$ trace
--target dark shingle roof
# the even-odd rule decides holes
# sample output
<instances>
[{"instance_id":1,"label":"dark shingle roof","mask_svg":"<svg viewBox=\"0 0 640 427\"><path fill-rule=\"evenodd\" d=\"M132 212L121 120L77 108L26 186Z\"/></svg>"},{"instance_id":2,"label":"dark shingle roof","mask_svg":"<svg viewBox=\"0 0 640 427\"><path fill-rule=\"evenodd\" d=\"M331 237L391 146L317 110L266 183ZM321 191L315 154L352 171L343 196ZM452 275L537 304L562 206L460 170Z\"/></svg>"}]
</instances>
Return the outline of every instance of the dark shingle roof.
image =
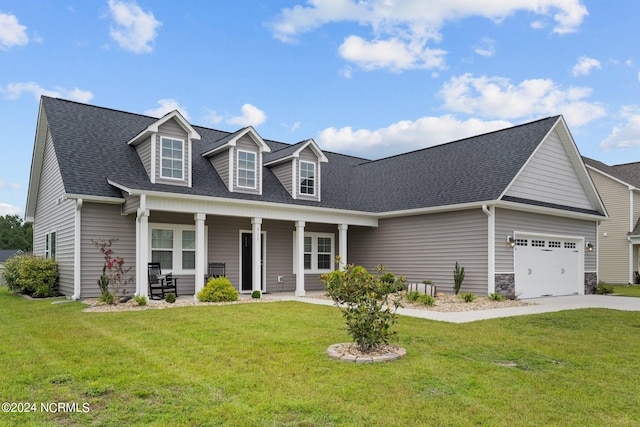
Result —
<instances>
[{"instance_id":1,"label":"dark shingle roof","mask_svg":"<svg viewBox=\"0 0 640 427\"><path fill-rule=\"evenodd\" d=\"M21 250L13 249L0 249L0 264L6 263L7 259L8 259L14 256L15 255L20 254L23 252Z\"/></svg>"},{"instance_id":2,"label":"dark shingle roof","mask_svg":"<svg viewBox=\"0 0 640 427\"><path fill-rule=\"evenodd\" d=\"M229 192L210 162L198 154L217 146L233 133L195 126L202 139L194 142L192 187L188 188L163 184L151 184L135 148L125 143L158 119L156 118L47 97L43 97L43 104L52 134L65 188L68 193L98 196L121 197L121 191L107 183L108 179L132 189L262 201L374 212L382 212L483 201L497 200L559 118L552 117L502 130L375 161L333 153L325 152L329 162L322 165L322 202L293 200L268 167L263 168L263 196ZM294 151L296 146L275 141L265 140L273 151L265 160Z\"/></svg>"},{"instance_id":3,"label":"dark shingle roof","mask_svg":"<svg viewBox=\"0 0 640 427\"><path fill-rule=\"evenodd\" d=\"M602 162L583 156L583 160L585 164L593 167L626 183L634 186L640 188L640 162L630 163L610 166Z\"/></svg>"}]
</instances>

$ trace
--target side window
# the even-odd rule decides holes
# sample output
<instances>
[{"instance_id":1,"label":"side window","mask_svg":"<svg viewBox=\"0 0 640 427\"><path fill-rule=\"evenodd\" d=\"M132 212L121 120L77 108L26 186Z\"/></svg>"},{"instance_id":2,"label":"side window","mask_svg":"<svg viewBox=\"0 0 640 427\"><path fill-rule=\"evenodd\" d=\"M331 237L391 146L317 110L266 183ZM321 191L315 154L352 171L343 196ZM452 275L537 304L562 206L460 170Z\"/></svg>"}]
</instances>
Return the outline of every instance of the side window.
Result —
<instances>
[{"instance_id":1,"label":"side window","mask_svg":"<svg viewBox=\"0 0 640 427\"><path fill-rule=\"evenodd\" d=\"M170 138L162 137L161 140L161 178L178 179L183 179L184 175L183 171L184 167L184 141Z\"/></svg>"},{"instance_id":2,"label":"side window","mask_svg":"<svg viewBox=\"0 0 640 427\"><path fill-rule=\"evenodd\" d=\"M300 175L299 179L300 185L300 194L315 195L315 164L310 162L300 161Z\"/></svg>"},{"instance_id":3,"label":"side window","mask_svg":"<svg viewBox=\"0 0 640 427\"><path fill-rule=\"evenodd\" d=\"M238 150L237 171L237 185L240 187L255 189L256 187L256 153L246 151Z\"/></svg>"}]
</instances>

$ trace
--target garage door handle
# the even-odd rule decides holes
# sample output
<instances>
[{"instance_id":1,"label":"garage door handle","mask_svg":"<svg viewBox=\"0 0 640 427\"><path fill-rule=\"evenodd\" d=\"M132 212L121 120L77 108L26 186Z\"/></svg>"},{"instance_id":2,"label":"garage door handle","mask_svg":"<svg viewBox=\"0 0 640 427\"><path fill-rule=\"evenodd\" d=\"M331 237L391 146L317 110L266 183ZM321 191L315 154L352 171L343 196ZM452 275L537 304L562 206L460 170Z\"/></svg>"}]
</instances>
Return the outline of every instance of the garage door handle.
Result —
<instances>
[{"instance_id":1,"label":"garage door handle","mask_svg":"<svg viewBox=\"0 0 640 427\"><path fill-rule=\"evenodd\" d=\"M528 270L528 275L531 275L532 274L532 270L530 267Z\"/></svg>"},{"instance_id":2,"label":"garage door handle","mask_svg":"<svg viewBox=\"0 0 640 427\"><path fill-rule=\"evenodd\" d=\"M561 268L561 274L564 274L565 273L565 269L563 268Z\"/></svg>"}]
</instances>

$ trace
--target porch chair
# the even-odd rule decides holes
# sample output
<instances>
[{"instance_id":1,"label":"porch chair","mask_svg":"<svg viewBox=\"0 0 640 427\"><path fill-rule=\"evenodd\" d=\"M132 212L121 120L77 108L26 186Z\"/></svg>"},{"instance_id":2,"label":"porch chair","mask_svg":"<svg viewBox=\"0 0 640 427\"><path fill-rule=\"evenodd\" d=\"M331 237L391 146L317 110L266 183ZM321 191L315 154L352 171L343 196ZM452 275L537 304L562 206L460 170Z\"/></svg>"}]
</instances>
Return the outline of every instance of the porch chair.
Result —
<instances>
[{"instance_id":1,"label":"porch chair","mask_svg":"<svg viewBox=\"0 0 640 427\"><path fill-rule=\"evenodd\" d=\"M226 274L226 264L224 263L209 263L208 266L208 273L205 278L205 283L209 281L209 279L214 278L227 275Z\"/></svg>"},{"instance_id":2,"label":"porch chair","mask_svg":"<svg viewBox=\"0 0 640 427\"><path fill-rule=\"evenodd\" d=\"M171 274L162 275L160 263L155 263L153 262L148 264L149 297L151 299L165 299L166 294L173 293L176 297L178 296L177 289L177 278L173 278Z\"/></svg>"}]
</instances>

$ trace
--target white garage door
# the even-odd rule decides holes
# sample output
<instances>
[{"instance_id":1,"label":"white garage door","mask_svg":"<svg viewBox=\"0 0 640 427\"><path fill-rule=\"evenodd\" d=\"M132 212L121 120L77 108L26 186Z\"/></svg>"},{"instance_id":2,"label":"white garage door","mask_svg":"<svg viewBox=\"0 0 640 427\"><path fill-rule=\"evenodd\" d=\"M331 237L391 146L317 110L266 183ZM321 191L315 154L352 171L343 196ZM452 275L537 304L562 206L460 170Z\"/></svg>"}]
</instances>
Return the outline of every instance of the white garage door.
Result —
<instances>
[{"instance_id":1,"label":"white garage door","mask_svg":"<svg viewBox=\"0 0 640 427\"><path fill-rule=\"evenodd\" d=\"M543 296L550 296L567 295L579 293L581 282L580 276L582 257L578 240L566 239L550 236L531 236L519 234L516 237L516 244L514 251L515 289L520 298L531 298Z\"/></svg>"}]
</instances>

